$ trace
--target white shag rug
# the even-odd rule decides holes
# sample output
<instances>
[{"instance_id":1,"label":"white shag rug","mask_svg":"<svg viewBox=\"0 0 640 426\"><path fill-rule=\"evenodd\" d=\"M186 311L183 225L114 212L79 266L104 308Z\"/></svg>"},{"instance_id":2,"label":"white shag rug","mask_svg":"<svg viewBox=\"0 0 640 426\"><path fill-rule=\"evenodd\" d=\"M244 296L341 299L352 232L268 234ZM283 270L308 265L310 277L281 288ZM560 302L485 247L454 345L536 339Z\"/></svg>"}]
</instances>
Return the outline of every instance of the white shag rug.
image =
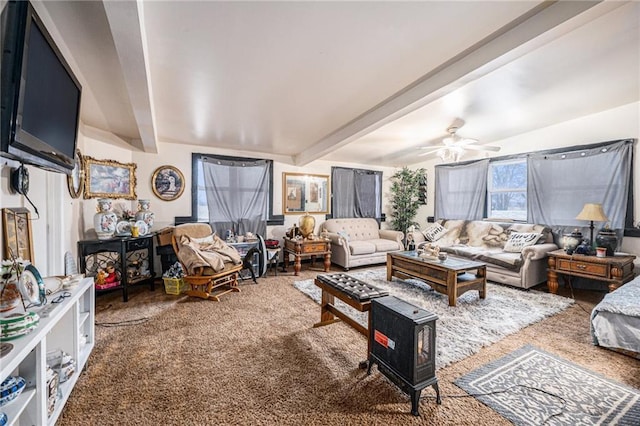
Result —
<instances>
[{"instance_id":1,"label":"white shag rug","mask_svg":"<svg viewBox=\"0 0 640 426\"><path fill-rule=\"evenodd\" d=\"M449 307L448 297L433 290L428 284L416 279L400 280L394 277L392 282L386 281L386 268L377 269L346 274L382 289L388 290L389 294L434 313L438 316L436 326L437 368L441 368L476 353L483 347L490 345L527 326L560 312L573 304L574 300L560 296L533 290L523 290L499 284L488 283L486 299L480 299L477 291L468 291L458 298L456 307ZM321 300L321 291L311 279L294 282L294 286L319 304ZM366 313L362 313L336 299L336 307L366 327L368 318Z\"/></svg>"}]
</instances>

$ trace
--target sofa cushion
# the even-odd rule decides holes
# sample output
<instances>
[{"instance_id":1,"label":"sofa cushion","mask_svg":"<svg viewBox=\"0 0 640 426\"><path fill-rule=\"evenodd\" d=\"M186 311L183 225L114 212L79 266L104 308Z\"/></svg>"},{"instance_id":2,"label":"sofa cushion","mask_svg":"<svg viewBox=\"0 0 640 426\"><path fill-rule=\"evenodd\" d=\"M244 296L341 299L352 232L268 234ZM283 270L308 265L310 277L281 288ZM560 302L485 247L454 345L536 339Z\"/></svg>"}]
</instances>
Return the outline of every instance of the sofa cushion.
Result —
<instances>
[{"instance_id":1,"label":"sofa cushion","mask_svg":"<svg viewBox=\"0 0 640 426\"><path fill-rule=\"evenodd\" d=\"M511 232L509 238L505 244L504 249L505 252L518 253L522 252L522 249L527 246L534 245L543 235L539 233L529 232Z\"/></svg>"},{"instance_id":2,"label":"sofa cushion","mask_svg":"<svg viewBox=\"0 0 640 426\"><path fill-rule=\"evenodd\" d=\"M427 241L434 242L441 238L445 234L449 231L439 223L435 223L423 231L422 233Z\"/></svg>"},{"instance_id":3,"label":"sofa cushion","mask_svg":"<svg viewBox=\"0 0 640 426\"><path fill-rule=\"evenodd\" d=\"M446 220L441 224L448 230L445 235L440 238L437 242L438 245L443 246L448 246L456 244L463 244L467 241L462 241L460 239L466 220Z\"/></svg>"},{"instance_id":4,"label":"sofa cushion","mask_svg":"<svg viewBox=\"0 0 640 426\"><path fill-rule=\"evenodd\" d=\"M519 270L523 263L521 253L509 253L499 249L488 249L480 247L474 247L463 245L454 245L456 246L441 247L441 251L445 252L465 258L487 263L502 267L511 270Z\"/></svg>"},{"instance_id":5,"label":"sofa cushion","mask_svg":"<svg viewBox=\"0 0 640 426\"><path fill-rule=\"evenodd\" d=\"M358 255L371 254L376 252L376 246L370 241L349 241L349 248L352 255Z\"/></svg>"},{"instance_id":6,"label":"sofa cushion","mask_svg":"<svg viewBox=\"0 0 640 426\"><path fill-rule=\"evenodd\" d=\"M392 240L384 239L375 239L368 241L374 245L377 252L381 252L396 251L401 248L397 242Z\"/></svg>"}]
</instances>

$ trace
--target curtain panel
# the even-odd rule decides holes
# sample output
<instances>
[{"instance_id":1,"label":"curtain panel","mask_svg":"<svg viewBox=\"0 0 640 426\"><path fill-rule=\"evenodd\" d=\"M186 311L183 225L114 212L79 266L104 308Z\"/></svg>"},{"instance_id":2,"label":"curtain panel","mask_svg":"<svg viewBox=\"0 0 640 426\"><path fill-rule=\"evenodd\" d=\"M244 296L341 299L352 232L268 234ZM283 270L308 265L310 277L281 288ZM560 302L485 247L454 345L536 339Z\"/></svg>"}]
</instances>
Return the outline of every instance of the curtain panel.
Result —
<instances>
[{"instance_id":1,"label":"curtain panel","mask_svg":"<svg viewBox=\"0 0 640 426\"><path fill-rule=\"evenodd\" d=\"M239 161L214 158L202 158L202 164L209 214L209 220L210 224L217 234L223 238L229 230L239 235L251 232L262 236L266 235L266 225L269 213L268 214L269 181L271 162L267 160Z\"/></svg>"},{"instance_id":2,"label":"curtain panel","mask_svg":"<svg viewBox=\"0 0 640 426\"><path fill-rule=\"evenodd\" d=\"M610 227L622 236L626 218L630 180L633 144L630 139L596 147L549 154L529 154L528 163L528 220L532 223L542 223L555 227L554 232L565 232L566 228L583 228L589 224L575 218L586 203L601 203L608 220ZM597 229L603 227L605 223L595 224Z\"/></svg>"},{"instance_id":3,"label":"curtain panel","mask_svg":"<svg viewBox=\"0 0 640 426\"><path fill-rule=\"evenodd\" d=\"M485 208L489 159L460 165L435 166L435 213L436 219L458 219L477 220L483 218Z\"/></svg>"},{"instance_id":4,"label":"curtain panel","mask_svg":"<svg viewBox=\"0 0 640 426\"><path fill-rule=\"evenodd\" d=\"M332 175L331 180L333 188L331 201L332 205L331 210L333 218L346 218L363 217L374 218L380 221L382 212L382 207L381 203L382 195L382 172L369 170L337 167L332 167ZM339 187L339 191L334 189Z\"/></svg>"}]
</instances>

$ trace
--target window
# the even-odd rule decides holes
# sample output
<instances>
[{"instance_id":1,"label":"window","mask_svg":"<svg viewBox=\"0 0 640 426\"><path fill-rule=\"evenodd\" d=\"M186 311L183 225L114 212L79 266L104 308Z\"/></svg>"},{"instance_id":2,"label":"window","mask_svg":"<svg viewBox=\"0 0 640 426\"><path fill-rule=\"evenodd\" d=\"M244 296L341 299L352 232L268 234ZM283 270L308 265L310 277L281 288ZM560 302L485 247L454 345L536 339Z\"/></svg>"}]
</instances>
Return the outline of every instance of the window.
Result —
<instances>
[{"instance_id":1,"label":"window","mask_svg":"<svg viewBox=\"0 0 640 426\"><path fill-rule=\"evenodd\" d=\"M331 186L332 184L331 210L333 218L342 218L365 217L374 218L380 221L382 216L382 172L369 170L337 167L332 167Z\"/></svg>"},{"instance_id":2,"label":"window","mask_svg":"<svg viewBox=\"0 0 640 426\"><path fill-rule=\"evenodd\" d=\"M272 161L268 160L197 154L193 154L193 180L196 184L193 191L192 210L193 220L204 222L208 222L220 235L224 235L227 230L242 234L248 231L262 235L266 234L266 223L272 216L273 182Z\"/></svg>"},{"instance_id":3,"label":"window","mask_svg":"<svg viewBox=\"0 0 640 426\"><path fill-rule=\"evenodd\" d=\"M492 218L511 219L523 221L527 221L527 164L526 159L518 159L516 160L498 161L489 163L487 186L488 195L487 200L487 217Z\"/></svg>"}]
</instances>

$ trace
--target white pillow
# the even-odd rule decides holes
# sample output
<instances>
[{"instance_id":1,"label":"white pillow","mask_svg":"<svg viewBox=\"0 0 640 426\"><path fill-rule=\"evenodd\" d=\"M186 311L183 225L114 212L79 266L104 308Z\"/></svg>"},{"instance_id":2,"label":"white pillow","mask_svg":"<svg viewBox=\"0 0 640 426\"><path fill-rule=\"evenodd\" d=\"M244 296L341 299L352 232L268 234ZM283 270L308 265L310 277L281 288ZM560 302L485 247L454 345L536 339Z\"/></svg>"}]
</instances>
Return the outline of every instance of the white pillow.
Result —
<instances>
[{"instance_id":1,"label":"white pillow","mask_svg":"<svg viewBox=\"0 0 640 426\"><path fill-rule=\"evenodd\" d=\"M195 242L199 244L212 244L214 241L214 237L215 233L213 233L209 235L201 238L190 237L191 241Z\"/></svg>"},{"instance_id":2,"label":"white pillow","mask_svg":"<svg viewBox=\"0 0 640 426\"><path fill-rule=\"evenodd\" d=\"M504 249L505 252L520 253L524 247L536 244L542 235L541 233L529 233L511 232L509 237L505 244Z\"/></svg>"},{"instance_id":3,"label":"white pillow","mask_svg":"<svg viewBox=\"0 0 640 426\"><path fill-rule=\"evenodd\" d=\"M432 226L426 229L422 232L424 236L427 241L434 242L441 238L445 234L449 231L444 227L438 223L434 223Z\"/></svg>"}]
</instances>

